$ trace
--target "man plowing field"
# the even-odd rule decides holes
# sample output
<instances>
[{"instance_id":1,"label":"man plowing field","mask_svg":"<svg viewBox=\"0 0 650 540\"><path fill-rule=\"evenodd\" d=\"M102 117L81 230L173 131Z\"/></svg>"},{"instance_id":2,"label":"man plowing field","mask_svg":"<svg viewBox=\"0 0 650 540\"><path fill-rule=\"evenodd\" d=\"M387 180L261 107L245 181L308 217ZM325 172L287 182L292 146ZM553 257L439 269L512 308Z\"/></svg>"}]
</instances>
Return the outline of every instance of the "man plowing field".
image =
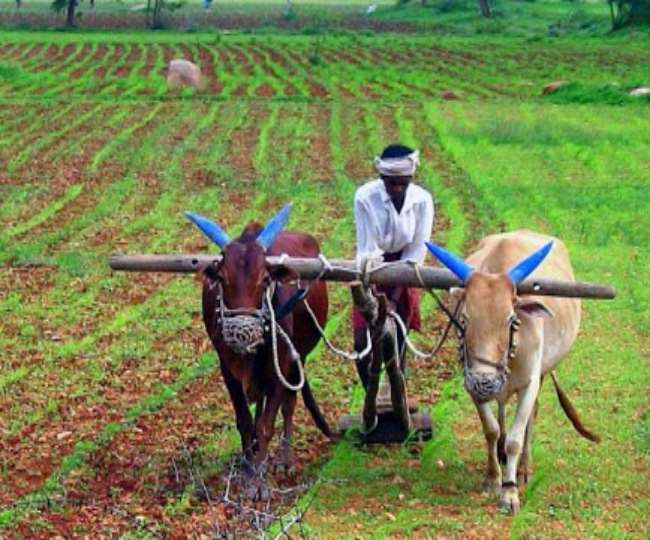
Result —
<instances>
[{"instance_id":1,"label":"man plowing field","mask_svg":"<svg viewBox=\"0 0 650 540\"><path fill-rule=\"evenodd\" d=\"M433 228L434 210L432 196L423 188L413 183L414 176L419 163L419 153L406 146L395 144L385 148L380 156L374 159L379 178L366 183L356 191L354 202L357 250L357 262L365 271L373 264L403 260L423 264L426 253L425 241L429 240ZM376 286L376 292L385 294L408 329L420 330L419 289L399 286ZM367 322L355 307L352 314L355 350L360 353L367 348ZM357 362L357 368L363 384L367 389L371 356L367 354ZM399 336L400 366L404 372L403 336Z\"/></svg>"}]
</instances>

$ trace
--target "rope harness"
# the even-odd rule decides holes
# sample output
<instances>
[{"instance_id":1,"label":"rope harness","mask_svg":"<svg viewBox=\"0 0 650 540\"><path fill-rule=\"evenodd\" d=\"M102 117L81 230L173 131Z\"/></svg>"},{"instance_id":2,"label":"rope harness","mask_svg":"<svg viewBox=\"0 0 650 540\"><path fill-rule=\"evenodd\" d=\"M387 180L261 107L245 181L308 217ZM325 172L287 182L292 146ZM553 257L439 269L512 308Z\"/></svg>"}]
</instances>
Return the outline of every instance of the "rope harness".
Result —
<instances>
[{"instance_id":1,"label":"rope harness","mask_svg":"<svg viewBox=\"0 0 650 540\"><path fill-rule=\"evenodd\" d=\"M313 323L329 350L347 360L357 362L371 352L372 346L370 330L366 328L366 346L363 351L345 351L336 347L328 337L307 300L307 296L313 282L321 279L327 273L335 269L322 253L318 255L323 266L318 276L305 288L299 288L285 304L276 311L273 307L272 301L276 286L274 281L265 291L261 308L229 308L224 304L222 284L218 283L219 305L217 309L217 322L221 327L221 334L226 345L235 353L241 355L254 354L265 341L265 337L270 331L271 345L274 367L279 380L288 390L296 392L301 390L305 383L304 365L290 337L277 321L292 311L297 304L302 302ZM422 288L433 298L437 305L448 316L448 322L436 346L429 352L423 352L416 348L408 336L408 328L396 310L389 310L388 315L394 320L404 339L404 343L408 350L417 357L427 359L434 357L441 349L447 339L452 325L456 328L459 341L459 351L465 372L476 389L485 385L485 381L473 380L465 337L465 326L457 319L463 304L459 302L454 311L449 310L435 292L425 286L418 264L413 261L408 261L412 266ZM472 360L493 367L497 370L499 379L495 384L501 385L509 372L508 363L515 356L517 347L517 332L521 322L518 318L513 318L509 330L509 346L503 358L498 363L475 356ZM299 382L295 384L290 383L283 374L279 364L278 343L278 335L286 345L292 360L297 364L299 375ZM371 268L365 265L359 277L364 285L368 287L370 275L377 271L396 264L403 264L403 260L379 264ZM396 339L396 357L398 357L397 344ZM485 393L491 388L484 388Z\"/></svg>"},{"instance_id":2,"label":"rope harness","mask_svg":"<svg viewBox=\"0 0 650 540\"><path fill-rule=\"evenodd\" d=\"M277 321L272 303L272 299L275 292L275 282L265 289L262 308L226 308L223 298L223 289L220 282L218 286L219 303L217 315L217 322L221 327L221 335L227 347L237 354L242 355L254 354L260 346L265 343L265 336L270 329L271 337L271 346L275 371L280 382L289 390L297 392L303 388L305 381L304 369L299 355L288 334ZM285 343L292 359L297 364L299 375L299 382L294 385L286 379L280 367L278 349L278 334Z\"/></svg>"}]
</instances>

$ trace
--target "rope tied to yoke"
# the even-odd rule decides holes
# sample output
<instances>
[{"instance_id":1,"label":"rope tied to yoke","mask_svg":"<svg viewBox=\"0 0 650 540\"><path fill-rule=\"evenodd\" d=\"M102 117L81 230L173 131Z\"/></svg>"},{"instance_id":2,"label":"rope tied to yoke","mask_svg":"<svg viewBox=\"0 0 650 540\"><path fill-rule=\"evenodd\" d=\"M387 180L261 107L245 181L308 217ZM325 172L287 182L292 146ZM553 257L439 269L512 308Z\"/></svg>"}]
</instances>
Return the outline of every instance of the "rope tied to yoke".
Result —
<instances>
[{"instance_id":1,"label":"rope tied to yoke","mask_svg":"<svg viewBox=\"0 0 650 540\"><path fill-rule=\"evenodd\" d=\"M408 330L404 322L397 312L393 310L389 311L389 315L395 320L403 336L406 347L417 357L428 359L434 357L441 349L447 339L452 325L457 327L458 331L463 332L463 326L458 322L457 317L460 307L459 303L453 313L445 305L433 289L427 288L422 277L418 263L414 261L406 261L408 265L412 265L421 287L433 297L437 305L447 316L449 321L437 345L428 353L423 352L416 348L408 336ZM348 360L357 362L371 352L372 348L371 338L369 329L366 330L366 344L365 350L349 352L339 349L329 340L306 299L309 287L306 288L305 293L301 299L315 326L329 349L335 354ZM377 271L393 266L404 264L405 261L394 261L385 262L369 267L370 259L366 259L361 267L359 277L364 287L368 287L370 276ZM321 253L318 258L324 264L316 280L321 279L325 273L334 269L333 265L329 262L325 256Z\"/></svg>"}]
</instances>

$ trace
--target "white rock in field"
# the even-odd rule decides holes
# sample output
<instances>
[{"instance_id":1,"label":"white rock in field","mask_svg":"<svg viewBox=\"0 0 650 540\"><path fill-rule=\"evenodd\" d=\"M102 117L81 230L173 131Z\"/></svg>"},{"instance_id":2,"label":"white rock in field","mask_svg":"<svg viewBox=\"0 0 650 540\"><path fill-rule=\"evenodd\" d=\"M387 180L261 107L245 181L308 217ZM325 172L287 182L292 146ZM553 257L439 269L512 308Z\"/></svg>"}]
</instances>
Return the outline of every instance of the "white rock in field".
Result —
<instances>
[{"instance_id":1,"label":"white rock in field","mask_svg":"<svg viewBox=\"0 0 650 540\"><path fill-rule=\"evenodd\" d=\"M369 5L366 11L366 14L369 15L375 12L377 8L377 4L376 3L372 3L374 4Z\"/></svg>"},{"instance_id":2,"label":"white rock in field","mask_svg":"<svg viewBox=\"0 0 650 540\"><path fill-rule=\"evenodd\" d=\"M203 83L203 78L200 68L192 62L184 59L177 59L169 61L167 75L167 82L170 87L174 89L178 89L184 86L190 86L198 89L202 87Z\"/></svg>"},{"instance_id":3,"label":"white rock in field","mask_svg":"<svg viewBox=\"0 0 650 540\"><path fill-rule=\"evenodd\" d=\"M641 97L645 96L650 95L650 87L646 86L647 87L641 87L635 88L629 92L629 95L635 97Z\"/></svg>"}]
</instances>

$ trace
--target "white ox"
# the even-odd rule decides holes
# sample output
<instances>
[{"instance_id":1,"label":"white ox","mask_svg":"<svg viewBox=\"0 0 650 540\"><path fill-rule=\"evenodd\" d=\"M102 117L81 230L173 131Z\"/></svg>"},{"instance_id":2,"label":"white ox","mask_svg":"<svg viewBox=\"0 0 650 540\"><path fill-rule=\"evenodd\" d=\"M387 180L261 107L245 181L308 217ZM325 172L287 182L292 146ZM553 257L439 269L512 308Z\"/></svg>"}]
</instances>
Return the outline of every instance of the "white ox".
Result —
<instances>
[{"instance_id":1,"label":"white ox","mask_svg":"<svg viewBox=\"0 0 650 540\"><path fill-rule=\"evenodd\" d=\"M429 243L429 250L448 268L464 282L464 288L452 291L460 328L461 356L464 367L465 387L472 398L478 411L487 443L488 459L485 485L487 492L499 495L500 504L516 514L520 507L517 479L527 482L531 469L531 442L538 395L544 375L550 373L563 409L577 430L584 436L596 442L598 438L583 427L575 411L558 385L553 370L570 349L578 333L581 314L580 300L572 298L517 296L516 285L534 272L534 277L573 281L574 277L567 250L561 240L524 230L488 236L481 241L477 250L464 261L440 247ZM504 405L514 393L519 397L512 427L506 434ZM490 400L498 401L498 422L489 405ZM505 451L506 466L503 481L499 461Z\"/></svg>"}]
</instances>

